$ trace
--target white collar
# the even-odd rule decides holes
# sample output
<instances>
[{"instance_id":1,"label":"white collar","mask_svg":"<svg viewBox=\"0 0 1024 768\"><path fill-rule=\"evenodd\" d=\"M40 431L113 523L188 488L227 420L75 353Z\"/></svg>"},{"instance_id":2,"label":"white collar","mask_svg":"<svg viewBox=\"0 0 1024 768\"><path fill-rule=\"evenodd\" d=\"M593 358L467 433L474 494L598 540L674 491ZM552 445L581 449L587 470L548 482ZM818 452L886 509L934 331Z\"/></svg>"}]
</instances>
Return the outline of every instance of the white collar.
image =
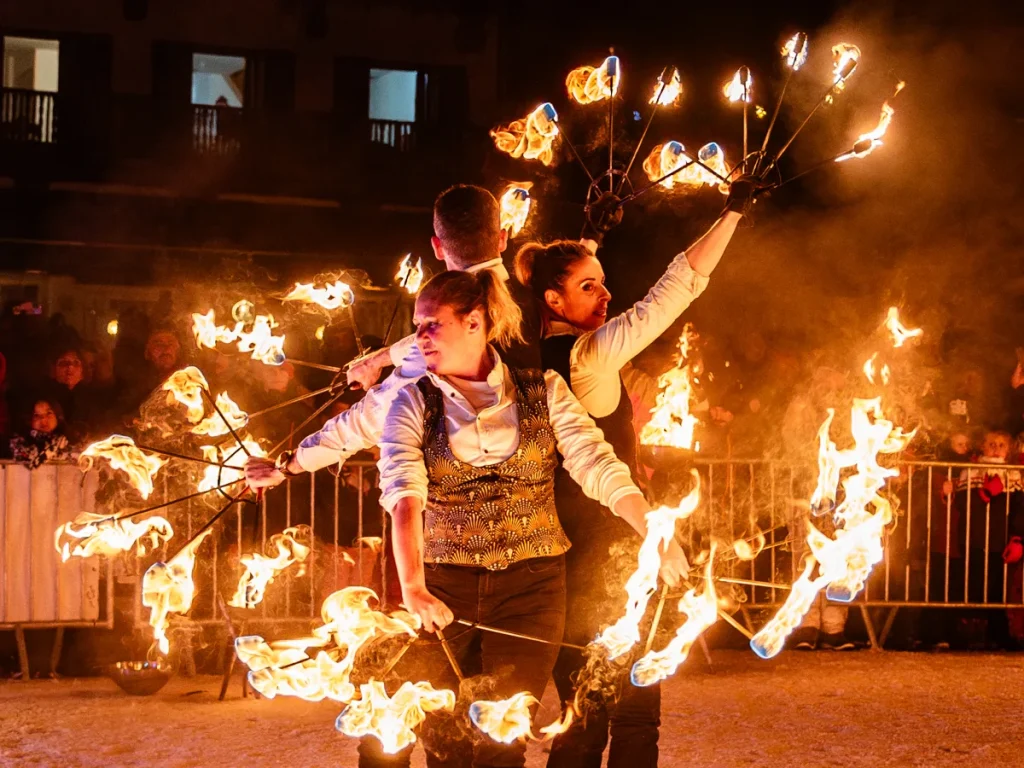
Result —
<instances>
[{"instance_id":1,"label":"white collar","mask_svg":"<svg viewBox=\"0 0 1024 768\"><path fill-rule=\"evenodd\" d=\"M493 270L502 280L507 281L511 278L500 255L490 260L471 265L463 271L470 273L476 273L488 269Z\"/></svg>"},{"instance_id":2,"label":"white collar","mask_svg":"<svg viewBox=\"0 0 1024 768\"><path fill-rule=\"evenodd\" d=\"M576 336L582 335L583 331L577 327L561 319L551 318L545 323L544 336L546 338L557 336L569 335Z\"/></svg>"}]
</instances>

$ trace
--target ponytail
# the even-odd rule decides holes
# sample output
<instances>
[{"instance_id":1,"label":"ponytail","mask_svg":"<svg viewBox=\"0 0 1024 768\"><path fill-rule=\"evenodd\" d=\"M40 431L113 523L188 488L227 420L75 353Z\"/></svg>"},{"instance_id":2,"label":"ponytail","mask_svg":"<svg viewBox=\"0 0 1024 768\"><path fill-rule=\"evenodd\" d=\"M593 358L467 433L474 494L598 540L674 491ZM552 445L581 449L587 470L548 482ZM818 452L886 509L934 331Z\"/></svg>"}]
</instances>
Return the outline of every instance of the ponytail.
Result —
<instances>
[{"instance_id":1,"label":"ponytail","mask_svg":"<svg viewBox=\"0 0 1024 768\"><path fill-rule=\"evenodd\" d=\"M594 255L589 249L578 241L558 240L547 244L532 242L523 245L516 254L514 264L516 279L525 287L529 289L541 306L546 306L545 295L546 290L561 291L572 268L577 262Z\"/></svg>"},{"instance_id":2,"label":"ponytail","mask_svg":"<svg viewBox=\"0 0 1024 768\"><path fill-rule=\"evenodd\" d=\"M438 274L425 284L419 292L419 296L441 305L449 306L457 316L462 317L477 309L482 309L487 327L487 340L506 349L513 341L523 343L522 326L522 311L511 295L505 282L489 268L476 273L449 271Z\"/></svg>"}]
</instances>

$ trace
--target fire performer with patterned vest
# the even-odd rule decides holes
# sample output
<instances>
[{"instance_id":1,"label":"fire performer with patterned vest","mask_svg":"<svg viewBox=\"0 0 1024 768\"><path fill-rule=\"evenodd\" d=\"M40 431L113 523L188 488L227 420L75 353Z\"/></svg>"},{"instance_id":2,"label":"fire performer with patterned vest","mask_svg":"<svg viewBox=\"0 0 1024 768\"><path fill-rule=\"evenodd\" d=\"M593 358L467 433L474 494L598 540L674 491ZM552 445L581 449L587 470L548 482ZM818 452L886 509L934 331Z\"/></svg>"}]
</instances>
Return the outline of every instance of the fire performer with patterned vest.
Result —
<instances>
[{"instance_id":1,"label":"fire performer with patterned vest","mask_svg":"<svg viewBox=\"0 0 1024 768\"><path fill-rule=\"evenodd\" d=\"M622 375L632 359L658 338L705 289L757 187L745 177L733 183L726 211L698 241L677 256L644 299L620 315L605 322L611 294L605 286L603 268L594 253L603 233L622 219L617 199L607 193L592 209L585 238L593 241L593 248L575 241L525 244L515 256L516 278L533 293L541 312L543 366L560 374L603 432L618 457L638 476L637 439L633 424L633 408ZM556 474L555 495L560 518L573 547L566 555L567 609L566 643L585 644L593 640L602 628L614 620L628 574L601 567L613 560L615 551L629 552L633 534L622 518L610 513L561 466ZM657 766L660 717L660 686L634 687L625 678L614 706L598 701L585 719L554 739L548 768L599 768L610 735L610 768ZM574 699L576 673L585 665L583 652L564 647L555 665L554 678L561 699L570 704Z\"/></svg>"},{"instance_id":2,"label":"fire performer with patterned vest","mask_svg":"<svg viewBox=\"0 0 1024 768\"><path fill-rule=\"evenodd\" d=\"M599 501L642 536L649 506L628 471L558 373L506 366L496 349L520 335L520 312L502 280L491 271L477 273L447 272L433 278L422 290L415 305L416 343L427 364L427 375L399 391L385 421L380 460L382 503L393 519L395 555L405 607L420 617L427 632L441 631L457 618L544 640L549 644L472 629L454 636L448 645L459 667L468 674L487 676L494 699L525 691L540 699L554 664L565 621L565 555L571 545L562 528L555 505L555 474L559 463L587 495ZM502 744L478 739L474 747L448 743L427 723L422 733L430 765L466 765L481 766L524 766L525 743ZM435 685L456 688L459 682L438 645L430 645L408 660ZM676 585L687 568L682 550L674 542L662 555L662 578ZM361 765L395 764L395 758L380 754L374 741L360 744ZM434 657L424 667L424 655Z\"/></svg>"}]
</instances>

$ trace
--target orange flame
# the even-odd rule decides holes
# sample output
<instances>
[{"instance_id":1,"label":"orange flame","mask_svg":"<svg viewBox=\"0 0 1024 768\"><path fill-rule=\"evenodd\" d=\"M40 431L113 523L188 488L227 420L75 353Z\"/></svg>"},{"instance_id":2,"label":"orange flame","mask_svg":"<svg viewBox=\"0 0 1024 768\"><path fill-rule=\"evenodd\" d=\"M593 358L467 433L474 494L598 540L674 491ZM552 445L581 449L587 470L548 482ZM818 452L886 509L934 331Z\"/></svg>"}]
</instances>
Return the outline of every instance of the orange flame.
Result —
<instances>
[{"instance_id":1,"label":"orange flame","mask_svg":"<svg viewBox=\"0 0 1024 768\"><path fill-rule=\"evenodd\" d=\"M639 627L650 597L656 589L660 565L660 553L675 534L676 523L690 516L697 508L700 498L700 480L696 470L691 470L695 485L677 507L661 507L646 514L647 532L639 552L637 568L626 583L627 600L625 613L615 623L604 630L591 644L603 647L607 651L609 660L613 660L628 652L640 639Z\"/></svg>"},{"instance_id":2,"label":"orange flame","mask_svg":"<svg viewBox=\"0 0 1024 768\"><path fill-rule=\"evenodd\" d=\"M875 365L878 355L877 351L866 361L862 369L866 377L871 384L875 384L876 369ZM879 372L883 384L888 385L890 378L890 369L888 364L883 364Z\"/></svg>"},{"instance_id":3,"label":"orange flame","mask_svg":"<svg viewBox=\"0 0 1024 768\"><path fill-rule=\"evenodd\" d=\"M757 556L764 548L766 544L766 539L765 534L759 530L751 539L739 539L733 542L732 546L734 553L738 559L746 561L754 560Z\"/></svg>"},{"instance_id":4,"label":"orange flame","mask_svg":"<svg viewBox=\"0 0 1024 768\"><path fill-rule=\"evenodd\" d=\"M650 421L641 429L640 442L646 445L672 446L689 450L694 448L694 431L699 422L690 412L694 379L690 357L691 347L697 336L691 323L686 323L679 340L675 367L660 376L658 382L660 390Z\"/></svg>"},{"instance_id":5,"label":"orange flame","mask_svg":"<svg viewBox=\"0 0 1024 768\"><path fill-rule=\"evenodd\" d=\"M668 106L678 104L682 91L681 77L678 68L673 68L672 72L667 81L661 75L659 77L649 102L651 104L657 104L661 106Z\"/></svg>"},{"instance_id":6,"label":"orange flame","mask_svg":"<svg viewBox=\"0 0 1024 768\"><path fill-rule=\"evenodd\" d=\"M169 652L169 642L166 634L170 613L184 614L190 611L195 592L193 573L197 549L212 531L206 530L167 563L156 562L144 574L142 586L142 604L151 609L149 624L153 627L155 640L161 653L165 655Z\"/></svg>"},{"instance_id":7,"label":"orange flame","mask_svg":"<svg viewBox=\"0 0 1024 768\"><path fill-rule=\"evenodd\" d=\"M203 475L198 484L198 491L211 491L222 485L235 482L244 479L244 473L242 469L233 469L211 465L205 466ZM232 440L216 446L209 445L201 446L203 457L209 461L238 466L246 453ZM247 435L240 435L245 448L249 455L256 457L265 457L266 453L256 440Z\"/></svg>"},{"instance_id":8,"label":"orange flame","mask_svg":"<svg viewBox=\"0 0 1024 768\"><path fill-rule=\"evenodd\" d=\"M308 542L312 536L309 526L302 525L285 529L282 533L273 535L267 543L267 551L276 550L276 554L272 556L257 553L241 556L240 561L245 568L235 593L227 603L232 606L252 609L261 602L268 586L273 582L276 575L292 564L304 564L311 551L310 547L299 541L300 538Z\"/></svg>"},{"instance_id":9,"label":"orange flame","mask_svg":"<svg viewBox=\"0 0 1024 768\"><path fill-rule=\"evenodd\" d=\"M362 587L349 587L332 594L324 601L321 611L323 625L314 628L311 637L268 643L258 636L239 637L235 644L237 656L250 668L249 679L255 690L270 698L281 695L298 697L308 701L318 701L328 698L341 702L349 701L355 694L355 688L349 680L356 654L363 645L377 635L392 636L405 635L414 639L421 624L418 617L401 610L388 614L369 608L369 602L378 600L373 590ZM311 648L327 648L332 642L336 647L329 650L320 650L315 659L311 659L305 651ZM332 654L340 655L339 659L332 658Z\"/></svg>"},{"instance_id":10,"label":"orange flame","mask_svg":"<svg viewBox=\"0 0 1024 768\"><path fill-rule=\"evenodd\" d=\"M314 303L328 310L351 307L355 300L355 296L350 286L340 280L321 288L315 288L313 284L296 283L294 288L281 301L298 301L306 303Z\"/></svg>"},{"instance_id":11,"label":"orange flame","mask_svg":"<svg viewBox=\"0 0 1024 768\"><path fill-rule=\"evenodd\" d=\"M899 311L897 307L893 306L888 309L887 318L884 326L892 333L894 342L894 347L899 348L910 338L919 337L923 335L923 330L919 328L915 329L908 329L903 325L899 319Z\"/></svg>"},{"instance_id":12,"label":"orange flame","mask_svg":"<svg viewBox=\"0 0 1024 768\"><path fill-rule=\"evenodd\" d=\"M242 352L250 353L253 359L271 365L281 365L286 359L283 350L285 336L275 336L272 331L278 326L272 315L257 315L251 319L252 330L247 332L243 329L251 323L244 319L237 320L234 329L216 325L215 312L211 309L206 314L192 313L193 331L198 347L216 348L218 343L230 343L237 342L237 349ZM234 306L238 308L243 302L239 302Z\"/></svg>"},{"instance_id":13,"label":"orange flame","mask_svg":"<svg viewBox=\"0 0 1024 768\"><path fill-rule=\"evenodd\" d=\"M785 59L786 66L795 72L799 70L806 61L808 53L808 37L805 33L799 32L793 35L782 48L781 53Z\"/></svg>"},{"instance_id":14,"label":"orange flame","mask_svg":"<svg viewBox=\"0 0 1024 768\"><path fill-rule=\"evenodd\" d=\"M209 386L202 372L194 366L189 366L170 375L162 385L162 389L169 393L167 400L168 404L176 401L186 407L188 421L194 424L199 422L203 419L205 412L205 402L203 396L203 390L209 391Z\"/></svg>"},{"instance_id":15,"label":"orange flame","mask_svg":"<svg viewBox=\"0 0 1024 768\"><path fill-rule=\"evenodd\" d=\"M685 622L680 626L672 640L663 650L649 652L634 664L631 671L631 682L637 686L650 686L673 675L686 659L693 645L704 631L716 622L718 617L718 605L714 587L712 565L715 551L713 546L705 568L705 578L703 591L698 595L695 588L689 589L680 600L677 609L687 617Z\"/></svg>"},{"instance_id":16,"label":"orange flame","mask_svg":"<svg viewBox=\"0 0 1024 768\"><path fill-rule=\"evenodd\" d=\"M380 742L385 753L394 754L417 741L413 729L422 723L427 713L443 709L451 711L455 705L455 692L446 689L436 690L427 682L404 682L393 697L388 697L383 682L373 680L360 686L361 698L349 704L336 720L336 730L351 737L375 736Z\"/></svg>"},{"instance_id":17,"label":"orange flame","mask_svg":"<svg viewBox=\"0 0 1024 768\"><path fill-rule=\"evenodd\" d=\"M154 489L153 479L161 467L167 463L167 459L157 456L147 454L137 448L132 438L120 435L114 435L90 445L81 453L81 458L102 458L108 460L112 468L126 473L131 484L144 499L148 499Z\"/></svg>"},{"instance_id":18,"label":"orange flame","mask_svg":"<svg viewBox=\"0 0 1024 768\"><path fill-rule=\"evenodd\" d=\"M423 281L422 257L418 259L416 265L411 264L411 253L406 255L401 264L395 278L406 291L410 294L416 294L421 286Z\"/></svg>"},{"instance_id":19,"label":"orange flame","mask_svg":"<svg viewBox=\"0 0 1024 768\"><path fill-rule=\"evenodd\" d=\"M214 437L222 436L230 433L231 429L240 430L248 424L248 414L235 403L225 391L217 396L215 400L219 413L215 411L209 416L191 429L192 434Z\"/></svg>"},{"instance_id":20,"label":"orange flame","mask_svg":"<svg viewBox=\"0 0 1024 768\"><path fill-rule=\"evenodd\" d=\"M145 554L147 540L151 551L173 537L173 527L164 517L153 516L137 522L130 519L115 520L101 514L82 511L73 521L59 526L55 533L55 546L65 563L72 557L87 558L96 555L111 556L135 548L138 556Z\"/></svg>"},{"instance_id":21,"label":"orange flame","mask_svg":"<svg viewBox=\"0 0 1024 768\"><path fill-rule=\"evenodd\" d=\"M882 146L882 138L885 134L894 114L894 110L886 101L883 105L879 122L875 129L859 136L850 151L837 157L835 162L841 162L855 158L862 158L870 154L878 147Z\"/></svg>"},{"instance_id":22,"label":"orange flame","mask_svg":"<svg viewBox=\"0 0 1024 768\"><path fill-rule=\"evenodd\" d=\"M513 182L507 186L500 198L500 227L509 231L509 237L515 237L524 228L532 207L532 199L529 191L532 187L532 182Z\"/></svg>"},{"instance_id":23,"label":"orange flame","mask_svg":"<svg viewBox=\"0 0 1024 768\"><path fill-rule=\"evenodd\" d=\"M571 70L566 79L566 84L569 96L582 105L593 103L612 97L617 94L621 80L619 59L615 56L610 56L598 67L584 66Z\"/></svg>"},{"instance_id":24,"label":"orange flame","mask_svg":"<svg viewBox=\"0 0 1024 768\"><path fill-rule=\"evenodd\" d=\"M860 60L861 50L854 44L840 43L832 47L833 63L833 94L844 90L847 79L853 74ZM831 93L827 100L831 102Z\"/></svg>"},{"instance_id":25,"label":"orange flame","mask_svg":"<svg viewBox=\"0 0 1024 768\"><path fill-rule=\"evenodd\" d=\"M531 735L531 719L530 708L540 703L535 697L525 692L520 692L507 699L499 701L474 700L469 709L470 719L483 733L499 743L508 744L527 738Z\"/></svg>"},{"instance_id":26,"label":"orange flame","mask_svg":"<svg viewBox=\"0 0 1024 768\"><path fill-rule=\"evenodd\" d=\"M730 102L751 102L752 98L752 77L748 67L740 67L736 72L731 80L724 85L723 90L724 94Z\"/></svg>"},{"instance_id":27,"label":"orange flame","mask_svg":"<svg viewBox=\"0 0 1024 768\"><path fill-rule=\"evenodd\" d=\"M490 133L497 149L510 155L514 158L537 159L545 166L550 165L554 158L553 144L559 133L557 123L558 115L551 103L543 103L523 119L514 121L507 126L494 129Z\"/></svg>"}]
</instances>

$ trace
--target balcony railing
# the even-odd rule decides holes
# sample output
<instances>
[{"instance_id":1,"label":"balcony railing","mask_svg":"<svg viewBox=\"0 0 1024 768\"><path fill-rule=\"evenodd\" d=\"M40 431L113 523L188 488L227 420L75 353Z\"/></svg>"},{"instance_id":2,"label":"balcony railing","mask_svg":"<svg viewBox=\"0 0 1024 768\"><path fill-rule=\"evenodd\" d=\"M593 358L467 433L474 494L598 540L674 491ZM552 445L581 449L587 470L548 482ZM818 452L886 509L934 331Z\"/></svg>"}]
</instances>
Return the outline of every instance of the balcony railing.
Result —
<instances>
[{"instance_id":1,"label":"balcony railing","mask_svg":"<svg viewBox=\"0 0 1024 768\"><path fill-rule=\"evenodd\" d=\"M0 100L0 139L7 142L47 144L55 143L57 139L56 97L55 93L19 89L3 88Z\"/></svg>"},{"instance_id":2,"label":"balcony railing","mask_svg":"<svg viewBox=\"0 0 1024 768\"><path fill-rule=\"evenodd\" d=\"M201 154L226 155L236 154L241 146L241 139L244 126L245 114L241 109L225 106L193 105L193 115L192 136L194 149Z\"/></svg>"},{"instance_id":3,"label":"balcony railing","mask_svg":"<svg viewBox=\"0 0 1024 768\"><path fill-rule=\"evenodd\" d=\"M393 147L401 152L413 151L416 141L415 123L409 122L382 120L370 120L370 141L377 144L381 144Z\"/></svg>"}]
</instances>

